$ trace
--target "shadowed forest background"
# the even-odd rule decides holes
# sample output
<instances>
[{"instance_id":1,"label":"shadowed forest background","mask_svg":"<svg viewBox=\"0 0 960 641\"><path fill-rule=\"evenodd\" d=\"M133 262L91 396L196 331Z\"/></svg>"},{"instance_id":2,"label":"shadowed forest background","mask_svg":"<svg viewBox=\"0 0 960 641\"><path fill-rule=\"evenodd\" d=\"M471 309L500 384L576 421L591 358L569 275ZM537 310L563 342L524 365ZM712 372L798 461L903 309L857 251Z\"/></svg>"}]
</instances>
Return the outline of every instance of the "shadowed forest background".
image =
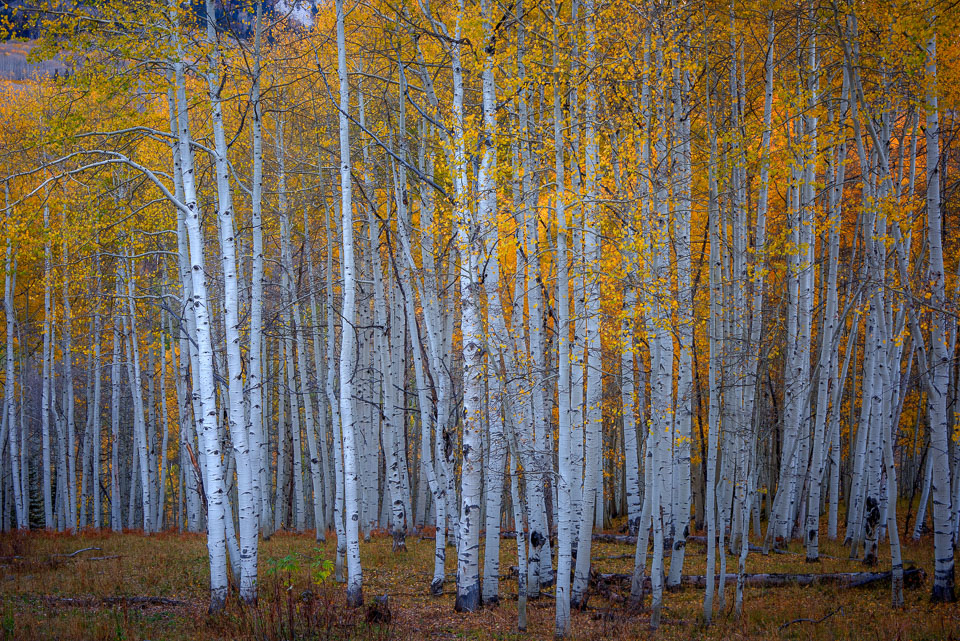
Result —
<instances>
[{"instance_id":1,"label":"shadowed forest background","mask_svg":"<svg viewBox=\"0 0 960 641\"><path fill-rule=\"evenodd\" d=\"M951 2L754 1L388 1L300 3L25 0L0 9L0 180L3 184L4 285L0 457L0 630L5 638L633 638L653 634L665 638L953 638L960 636L954 565L960 534L958 143L960 10Z\"/></svg>"}]
</instances>

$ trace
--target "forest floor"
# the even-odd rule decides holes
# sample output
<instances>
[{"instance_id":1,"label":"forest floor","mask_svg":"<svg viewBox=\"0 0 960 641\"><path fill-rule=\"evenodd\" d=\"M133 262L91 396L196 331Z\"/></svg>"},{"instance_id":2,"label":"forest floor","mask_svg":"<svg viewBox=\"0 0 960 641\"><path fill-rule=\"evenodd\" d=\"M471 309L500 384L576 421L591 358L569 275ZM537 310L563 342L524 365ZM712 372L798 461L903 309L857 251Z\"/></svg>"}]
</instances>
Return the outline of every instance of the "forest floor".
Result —
<instances>
[{"instance_id":1,"label":"forest floor","mask_svg":"<svg viewBox=\"0 0 960 641\"><path fill-rule=\"evenodd\" d=\"M512 576L500 580L502 604L471 614L454 613L455 549L447 548L447 582L442 596L429 596L434 540L410 535L407 553L393 554L390 537L381 533L362 545L364 593L367 604L377 595L389 595L390 625L367 623L365 609L346 609L343 588L332 575L317 582L335 556L335 536L318 545L311 534L278 533L260 545L260 604L244 609L232 598L223 614L207 615L208 567L203 535L166 533L151 535L87 531L79 536L39 532L0 535L0 640L29 641L35 639L89 640L278 639L478 639L552 639L555 602L548 595L529 602L527 633L516 633L516 579ZM746 588L743 618L733 616L733 585L726 588L726 607L715 614L713 626L705 629L699 621L704 589L689 587L665 595L662 627L654 633L649 630L649 611L627 612L619 597L628 595L629 585L613 586L604 597L592 593L587 611L573 613L570 639L960 639L960 604L931 605L929 596L933 565L932 535L915 544L903 535L905 564L925 570L923 584L905 589L906 608L891 611L889 582L856 589L825 585ZM785 554L749 554L747 572L853 572L889 569L887 545L882 545L879 566L870 569L848 559L848 550L823 538L821 563L808 564L799 543L792 543ZM632 567L633 545L593 542L594 571L628 573ZM693 542L687 546L685 574L704 574L705 547ZM515 541L506 538L501 544L501 577L517 562ZM736 572L736 559L728 556L727 573Z\"/></svg>"}]
</instances>

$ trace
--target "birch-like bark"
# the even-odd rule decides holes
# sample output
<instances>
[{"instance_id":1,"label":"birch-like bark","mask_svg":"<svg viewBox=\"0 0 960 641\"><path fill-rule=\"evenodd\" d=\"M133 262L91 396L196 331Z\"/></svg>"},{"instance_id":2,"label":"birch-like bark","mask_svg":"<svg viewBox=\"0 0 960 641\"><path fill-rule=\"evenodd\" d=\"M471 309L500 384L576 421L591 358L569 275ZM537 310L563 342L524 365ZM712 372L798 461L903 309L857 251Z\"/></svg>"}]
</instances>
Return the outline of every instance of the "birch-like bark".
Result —
<instances>
[{"instance_id":1,"label":"birch-like bark","mask_svg":"<svg viewBox=\"0 0 960 641\"><path fill-rule=\"evenodd\" d=\"M227 594L225 523L228 504L224 489L224 472L217 422L210 311L204 268L204 240L197 200L184 70L183 55L179 41L177 45L178 61L174 63L177 92L177 132L182 170L181 174L184 191L184 226L188 236L189 259L193 290L190 301L196 326L197 362L195 396L199 396L201 432L205 465L204 489L207 501L207 544L210 569L210 610L214 612L223 609Z\"/></svg>"},{"instance_id":2,"label":"birch-like bark","mask_svg":"<svg viewBox=\"0 0 960 641\"><path fill-rule=\"evenodd\" d=\"M500 293L501 282L496 184L496 88L494 74L496 36L493 30L491 0L481 0L485 46L482 76L482 96L483 130L481 136L482 156L477 178L477 219L485 249L485 262L479 277L485 288L487 311L487 331L485 343L487 352L488 370L493 376L487 378L487 394L488 456L485 462L483 479L486 492L485 519L485 549L481 595L484 603L497 603L499 599L499 587L500 525L506 449L503 406L506 382L506 372L512 369L509 341ZM473 521L466 519L471 527L479 528L479 512ZM464 605L470 610L468 603L472 595L465 591ZM463 510L472 510L465 502Z\"/></svg>"},{"instance_id":3,"label":"birch-like bark","mask_svg":"<svg viewBox=\"0 0 960 641\"><path fill-rule=\"evenodd\" d=\"M835 403L828 409L831 386L837 387L838 336L839 328L838 297L837 281L839 269L839 260L842 192L843 188L846 148L844 139L837 145L836 160L834 160L834 151L830 150L828 176L832 181L829 196L829 244L827 260L827 280L826 307L820 336L821 344L814 436L813 466L810 477L805 534L806 542L806 559L811 562L819 559L819 524L821 491L831 436L826 433L828 419L832 422L832 414L839 410ZM848 90L845 71L840 100L840 112L844 113Z\"/></svg>"},{"instance_id":4,"label":"birch-like bark","mask_svg":"<svg viewBox=\"0 0 960 641\"><path fill-rule=\"evenodd\" d=\"M127 308L124 317L124 329L129 357L127 361L127 369L133 412L133 426L136 437L137 463L139 465L142 514L142 526L145 533L153 532L154 511L150 477L150 464L148 458L148 445L142 391L141 363L137 327L137 315L133 292L133 277L129 259L123 259L118 276L124 283Z\"/></svg>"},{"instance_id":5,"label":"birch-like bark","mask_svg":"<svg viewBox=\"0 0 960 641\"><path fill-rule=\"evenodd\" d=\"M585 367L587 380L584 418L585 448L583 492L574 580L571 593L571 604L581 605L587 593L591 556L593 524L598 497L602 497L600 470L602 453L602 359L600 329L600 292L601 254L600 224L597 218L597 169L599 153L595 128L597 112L596 88L593 77L591 73L587 79L584 106L585 167L584 196L584 255L586 263L584 267L586 328ZM596 59L596 18L593 0L585 0L584 5L586 32L586 67L592 69Z\"/></svg>"},{"instance_id":6,"label":"birch-like bark","mask_svg":"<svg viewBox=\"0 0 960 641\"><path fill-rule=\"evenodd\" d=\"M401 359L405 347L404 330L402 323L401 293L392 287L390 293L390 299L388 304L382 277L380 251L377 241L375 216L372 208L369 213L369 237L371 245L372 270L374 279L375 313L377 325L386 329L386 335L378 334L375 348L379 353L381 370L383 374L383 400L384 404L382 434L386 470L385 485L389 490L390 500L390 529L393 539L393 552L406 551L406 519L407 509L401 477L404 473L401 450L405 449L405 440L401 436L404 424L402 391L404 374ZM407 218L406 206L408 202L405 174L398 171L395 163L391 162L394 191L394 200L397 208L398 226L405 230ZM406 159L405 128L405 112L401 106L398 117L398 130L401 137L401 152ZM401 102L405 91L405 78L401 77Z\"/></svg>"},{"instance_id":7,"label":"birch-like bark","mask_svg":"<svg viewBox=\"0 0 960 641\"><path fill-rule=\"evenodd\" d=\"M483 379L483 333L480 304L479 257L482 251L482 224L475 220L468 203L466 154L464 139L464 87L461 57L461 21L463 17L463 0L459 0L454 33L455 44L451 45L453 81L453 136L456 144L454 174L456 189L455 219L459 260L458 276L461 301L461 324L463 371L463 426L458 548L457 591L455 610L472 612L480 607L479 556L479 542L481 507L481 446Z\"/></svg>"},{"instance_id":8,"label":"birch-like bark","mask_svg":"<svg viewBox=\"0 0 960 641\"><path fill-rule=\"evenodd\" d=\"M710 94L708 89L707 99L710 145L708 173L709 193L708 199L709 255L709 276L710 308L708 328L709 342L709 362L708 385L709 389L708 440L705 498L705 517L707 533L706 588L703 607L703 619L708 626L712 621L716 563L717 509L716 479L721 409L721 390L719 386L722 379L721 307L723 294L721 273L720 230L717 176L717 133L710 104Z\"/></svg>"},{"instance_id":9,"label":"birch-like bark","mask_svg":"<svg viewBox=\"0 0 960 641\"><path fill-rule=\"evenodd\" d=\"M516 455L512 455L508 460L508 465L512 466L511 483L511 500L515 529L517 533L518 575L518 622L517 627L519 632L525 631L527 627L527 588L525 567L527 562L526 528L524 526L524 517L527 512L522 492L519 486L520 480L519 460Z\"/></svg>"},{"instance_id":10,"label":"birch-like bark","mask_svg":"<svg viewBox=\"0 0 960 641\"><path fill-rule=\"evenodd\" d=\"M327 302L326 327L326 357L327 365L325 385L325 391L331 411L331 424L333 435L333 446L335 481L336 485L332 512L337 539L335 562L335 578L339 583L344 581L343 568L347 547L346 525L344 521L344 503L345 497L340 404L336 383L338 372L338 362L336 356L336 339L333 308L334 304L333 275L333 249L339 244L333 240L336 236L330 214L329 209L325 208L325 224L329 241L327 245L325 279L325 287ZM342 333L341 340L346 335Z\"/></svg>"},{"instance_id":11,"label":"birch-like bark","mask_svg":"<svg viewBox=\"0 0 960 641\"><path fill-rule=\"evenodd\" d=\"M296 295L291 291L292 304L291 308L296 334L297 369L300 373L298 391L303 397L305 425L311 477L315 535L317 541L325 540L324 527L325 521L323 503L324 494L321 462L318 446L313 400L313 395L309 393L310 383L311 378L308 373L306 355L308 340L307 331L304 325ZM305 246L310 247L308 238Z\"/></svg>"},{"instance_id":12,"label":"birch-like bark","mask_svg":"<svg viewBox=\"0 0 960 641\"><path fill-rule=\"evenodd\" d=\"M321 327L316 294L318 288L313 259L313 249L305 208L304 210L304 227L305 249L310 287L309 304L310 317L313 328L312 335L313 347L314 377L318 407L317 424L319 441L314 437L315 445L310 445L312 458L316 454L315 450L319 450L320 460L321 496L317 501L322 501L322 514L316 517L317 541L326 541L326 531L332 521L332 509L335 486L333 472L327 443L329 430L326 409L327 399L325 390L321 391L321 377L326 370L323 367L323 349L321 343ZM325 302L329 311L330 300ZM324 208L328 207L324 196Z\"/></svg>"},{"instance_id":13,"label":"birch-like bark","mask_svg":"<svg viewBox=\"0 0 960 641\"><path fill-rule=\"evenodd\" d=\"M634 310L637 299L633 283L628 280L625 285L620 337L621 349L620 371L621 375L621 399L623 423L624 460L628 529L632 534L638 531L643 504L640 479L640 468L636 419L637 415L635 378L634 369L635 365L634 328Z\"/></svg>"},{"instance_id":14,"label":"birch-like bark","mask_svg":"<svg viewBox=\"0 0 960 641\"><path fill-rule=\"evenodd\" d=\"M517 30L517 80L520 84L518 102L520 164L522 168L521 191L521 209L526 229L523 261L528 284L524 289L527 302L527 323L529 339L528 380L530 404L529 421L532 431L533 460L525 466L531 476L526 488L530 497L528 505L532 530L530 537L532 566L529 570L537 575L528 579L529 595L535 598L539 595L540 585L548 585L553 579L550 544L551 525L548 521L546 505L550 489L557 487L553 477L551 412L547 408L546 396L547 381L546 372L547 350L544 338L544 308L540 253L540 219L537 207L537 195L533 186L534 170L529 92L527 74L527 31L524 20L525 12L523 2L517 2L516 15L521 16ZM522 324L522 300L519 298L518 322ZM507 371L515 369L511 364Z\"/></svg>"},{"instance_id":15,"label":"birch-like bark","mask_svg":"<svg viewBox=\"0 0 960 641\"><path fill-rule=\"evenodd\" d=\"M196 326L192 303L193 289L193 276L190 266L188 242L185 221L185 213L178 206L177 217L177 254L181 297L178 332L180 348L178 379L178 411L181 427L181 465L184 470L188 529L192 531L199 531L201 524L201 501L204 500L202 474L198 466L202 463L194 454L194 434L201 417L199 409L199 395L192 392L198 389L197 371ZM171 141L175 198L179 202L185 201L178 137ZM168 114L171 134L177 137L179 128L174 73L171 69L168 73ZM119 417L115 400L112 404L112 424L116 432ZM113 366L119 367L116 361L117 353L115 348ZM190 377L191 369L195 374Z\"/></svg>"},{"instance_id":16,"label":"birch-like bark","mask_svg":"<svg viewBox=\"0 0 960 641\"><path fill-rule=\"evenodd\" d=\"M252 487L254 499L260 501L258 523L264 523L268 516L268 490L265 486L268 465L264 450L265 440L263 402L264 367L262 355L263 339L263 308L264 262L262 210L263 166L262 125L263 119L261 100L261 51L263 2L257 2L255 23L253 68L250 101L252 118L251 130L252 138L251 218L252 252L252 265L250 307L250 337L247 385L249 404L247 431L247 444L252 474Z\"/></svg>"},{"instance_id":17,"label":"birch-like bark","mask_svg":"<svg viewBox=\"0 0 960 641\"><path fill-rule=\"evenodd\" d=\"M111 508L111 529L116 532L122 531L120 473L119 435L120 423L121 373L120 364L123 352L121 328L121 317L117 307L119 303L122 284L122 279L116 276L116 292L113 319L113 331L111 369L111 464L110 468L111 484L110 498Z\"/></svg>"},{"instance_id":18,"label":"birch-like bark","mask_svg":"<svg viewBox=\"0 0 960 641\"><path fill-rule=\"evenodd\" d=\"M49 204L45 202L43 210L45 238L44 245L44 330L42 359L41 398L41 441L43 472L42 477L45 527L52 530L55 526L53 512L52 487L50 417L52 410L52 360L52 341L51 337L53 305L52 294L51 254L48 229L49 225Z\"/></svg>"},{"instance_id":19,"label":"birch-like bark","mask_svg":"<svg viewBox=\"0 0 960 641\"><path fill-rule=\"evenodd\" d=\"M13 303L15 280L12 241L14 234L12 230L12 208L10 204L9 186L6 181L4 185L5 205L6 243L4 273L4 306L6 339L5 344L5 368L4 409L6 416L7 433L12 477L14 507L16 514L17 529L25 529L29 527L26 497L23 496L23 488L21 484L20 437L16 424L15 400L14 313Z\"/></svg>"},{"instance_id":20,"label":"birch-like bark","mask_svg":"<svg viewBox=\"0 0 960 641\"><path fill-rule=\"evenodd\" d=\"M61 336L63 343L63 373L64 407L66 426L66 449L59 454L65 458L67 475L61 481L66 483L65 527L77 533L77 502L75 397L73 373L73 352L72 311L69 294L69 276L64 269L62 288L62 310L63 314ZM69 265L66 240L64 238L61 253L63 265ZM66 229L66 210L63 214L63 224ZM150 531L145 520L144 527L145 532ZM13 422L11 418L11 431L13 431ZM8 352L11 358L13 352ZM13 402L12 395L9 402Z\"/></svg>"},{"instance_id":21,"label":"birch-like bark","mask_svg":"<svg viewBox=\"0 0 960 641\"><path fill-rule=\"evenodd\" d=\"M446 426L448 407L449 381L442 364L444 351L440 315L441 293L433 250L432 229L435 204L430 190L421 190L421 228L429 231L424 233L422 253L425 277L420 289L424 312L423 319L428 349L424 350L424 344L416 313L416 304L410 272L416 268L410 238L409 221L399 218L397 228L405 260L399 271L400 286L403 291L407 324L411 342L421 426L420 440L422 469L434 501L436 532L434 555L434 571L430 589L432 595L440 595L445 576L448 473L445 456L448 433ZM428 178L433 176L432 157L421 146L419 167ZM429 356L429 369L437 392L435 402L428 395L427 369L422 355L425 350ZM433 450L431 453L431 426L433 430Z\"/></svg>"},{"instance_id":22,"label":"birch-like bark","mask_svg":"<svg viewBox=\"0 0 960 641\"><path fill-rule=\"evenodd\" d=\"M156 505L156 514L154 520L156 531L162 531L164 526L166 495L166 485L168 469L169 419L167 399L166 358L166 343L162 342L160 353L160 386L159 391L162 416L159 424L163 430L159 455L160 472Z\"/></svg>"},{"instance_id":23,"label":"birch-like bark","mask_svg":"<svg viewBox=\"0 0 960 641\"><path fill-rule=\"evenodd\" d=\"M102 318L99 301L94 309L93 334L94 351L93 356L93 398L87 400L94 405L90 413L91 417L88 428L91 445L91 489L93 496L93 526L99 530L102 524L101 486L100 482L101 466L100 459L101 437L101 424L102 365L101 348ZM95 260L97 268L97 292L100 291L101 278L100 267L100 257L98 252Z\"/></svg>"},{"instance_id":24,"label":"birch-like bark","mask_svg":"<svg viewBox=\"0 0 960 641\"><path fill-rule=\"evenodd\" d=\"M674 223L674 241L676 254L679 309L678 347L680 351L677 374L677 392L675 425L676 431L675 441L674 478L677 497L675 509L676 530L674 534L669 575L667 579L667 587L679 586L685 557L686 539L690 532L691 474L690 464L694 399L693 390L694 293L691 281L691 184L692 180L689 120L686 102L690 86L689 72L681 69L687 56L688 42L681 46L680 58L674 65L672 98L674 111L674 150L671 154L676 174L673 180L677 200Z\"/></svg>"},{"instance_id":25,"label":"birch-like bark","mask_svg":"<svg viewBox=\"0 0 960 641\"><path fill-rule=\"evenodd\" d=\"M553 31L552 56L554 91L553 112L555 163L555 215L557 222L557 278L558 386L558 522L555 635L561 638L570 633L570 599L572 555L575 522L573 518L571 488L579 480L571 460L571 445L572 435L570 409L571 400L570 359L570 321L568 246L568 228L564 197L565 175L563 120L559 54L559 0L552 0ZM511 491L515 493L516 479L512 479ZM516 528L520 537L521 525L519 521ZM523 582L523 566L520 565L520 575Z\"/></svg>"},{"instance_id":26,"label":"birch-like bark","mask_svg":"<svg viewBox=\"0 0 960 641\"><path fill-rule=\"evenodd\" d=\"M925 524L926 514L926 510L930 497L930 490L932 481L933 459L928 450L924 470L924 477L920 501L912 535L913 542L916 542L920 540Z\"/></svg>"},{"instance_id":27,"label":"birch-like bark","mask_svg":"<svg viewBox=\"0 0 960 641\"><path fill-rule=\"evenodd\" d=\"M344 465L345 517L348 575L347 604L356 607L362 605L362 580L358 528L359 522L358 481L356 465L357 453L355 442L353 402L353 382L355 354L354 326L356 313L356 272L355 268L350 145L348 112L350 107L344 24L345 15L344 0L336 0L336 20L339 87L339 157L341 196L343 295L342 316L343 324L339 364L340 382L340 410Z\"/></svg>"},{"instance_id":28,"label":"birch-like bark","mask_svg":"<svg viewBox=\"0 0 960 641\"><path fill-rule=\"evenodd\" d=\"M669 205L667 201L668 177L666 126L665 66L662 35L657 37L654 48L656 59L657 99L655 104L656 126L663 130L654 139L654 152L653 199L648 232L651 236L652 274L655 290L651 323L651 420L654 438L653 443L654 487L651 502L654 534L654 548L651 569L652 607L651 627L658 627L662 608L663 578L663 548L664 530L669 522L671 509L668 478L671 464L671 443L662 441L669 440L673 430L673 338L670 329L670 315L664 297L670 286L669 263Z\"/></svg>"},{"instance_id":29,"label":"birch-like bark","mask_svg":"<svg viewBox=\"0 0 960 641\"><path fill-rule=\"evenodd\" d=\"M934 548L935 565L932 598L935 602L952 602L956 599L954 591L954 557L952 545L950 477L949 470L949 426L947 412L947 389L949 382L949 358L945 337L947 323L942 233L940 179L940 143L937 89L937 44L935 34L926 43L925 79L927 84L926 113L927 236L929 259L927 275L932 315L930 326L930 363L927 399L931 441L933 504Z\"/></svg>"},{"instance_id":30,"label":"birch-like bark","mask_svg":"<svg viewBox=\"0 0 960 641\"><path fill-rule=\"evenodd\" d=\"M286 363L286 342L281 335L277 341L277 358L275 374L277 397L277 458L276 481L274 505L274 529L279 530L286 525L285 519L287 514L288 496L287 489L289 472L287 468L287 422L286 418L287 406L286 394L287 386L285 381Z\"/></svg>"},{"instance_id":31,"label":"birch-like bark","mask_svg":"<svg viewBox=\"0 0 960 641\"><path fill-rule=\"evenodd\" d=\"M220 259L223 281L223 312L229 405L225 414L228 430L233 447L238 495L239 535L240 599L247 603L256 602L259 519L259 507L255 487L248 428L244 411L244 376L240 340L240 303L239 299L234 214L227 145L224 127L220 95L221 89L220 69L222 64L216 29L214 0L206 0L208 46L212 46L207 77L214 138L218 209L218 226L220 246ZM229 512L227 517L232 525L232 517Z\"/></svg>"}]
</instances>

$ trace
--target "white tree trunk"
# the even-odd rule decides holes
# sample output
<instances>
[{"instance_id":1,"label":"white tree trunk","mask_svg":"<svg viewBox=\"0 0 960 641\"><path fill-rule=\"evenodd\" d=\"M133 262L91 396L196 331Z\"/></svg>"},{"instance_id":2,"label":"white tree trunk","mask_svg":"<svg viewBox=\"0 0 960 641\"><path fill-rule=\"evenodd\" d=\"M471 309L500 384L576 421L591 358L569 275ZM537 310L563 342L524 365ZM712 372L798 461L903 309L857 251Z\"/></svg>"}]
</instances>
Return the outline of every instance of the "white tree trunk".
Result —
<instances>
[{"instance_id":1,"label":"white tree trunk","mask_svg":"<svg viewBox=\"0 0 960 641\"><path fill-rule=\"evenodd\" d=\"M463 372L463 423L460 504L459 517L456 611L474 611L480 607L479 546L481 507L481 445L483 380L483 332L480 304L479 259L483 249L483 224L475 219L468 202L466 155L464 144L464 89L461 56L461 22L463 15L463 1L459 0L451 63L453 74L453 136L456 141L454 175L456 188L455 219L459 265L458 277L460 289ZM484 92L493 90L485 84Z\"/></svg>"},{"instance_id":2,"label":"white tree trunk","mask_svg":"<svg viewBox=\"0 0 960 641\"><path fill-rule=\"evenodd\" d=\"M43 471L42 475L45 527L50 530L55 527L53 512L50 429L50 416L52 411L53 359L52 352L53 308L51 276L51 254L48 236L45 236L44 253L44 330L42 359L41 398L41 440ZM43 212L44 218L44 229L48 229L49 219L49 205L45 203ZM119 362L116 355L113 363ZM119 519L116 526L119 527Z\"/></svg>"},{"instance_id":3,"label":"white tree trunk","mask_svg":"<svg viewBox=\"0 0 960 641\"><path fill-rule=\"evenodd\" d=\"M558 499L558 521L555 635L560 638L570 633L570 600L572 553L575 523L572 512L572 486L579 483L578 475L572 465L571 456L572 430L571 423L570 317L567 213L564 200L565 176L562 99L560 88L561 69L559 59L559 8L557 0L552 0L553 24L553 79L555 88L553 105L555 165L555 215L557 222L557 286L558 378L558 473L557 477ZM517 503L516 479L512 480L513 502ZM522 527L518 520L516 527L519 539ZM520 581L524 582L522 564L520 570Z\"/></svg>"},{"instance_id":4,"label":"white tree trunk","mask_svg":"<svg viewBox=\"0 0 960 641\"><path fill-rule=\"evenodd\" d=\"M952 510L950 489L949 458L949 426L947 412L947 388L949 380L949 358L945 337L946 324L945 271L944 266L941 217L939 116L936 87L937 83L936 36L927 41L926 54L927 107L926 113L927 235L929 261L927 277L931 295L930 366L927 397L933 466L933 510L935 566L932 599L939 602L951 602L955 600L954 585L954 560L951 521Z\"/></svg>"},{"instance_id":5,"label":"white tree trunk","mask_svg":"<svg viewBox=\"0 0 960 641\"><path fill-rule=\"evenodd\" d=\"M337 39L339 88L339 159L341 196L343 295L342 316L343 326L339 364L340 382L340 411L343 451L346 543L348 572L347 603L354 608L362 604L362 574L358 530L359 521L358 480L356 464L357 452L355 442L353 400L353 372L355 357L355 342L353 332L356 314L356 272L355 268L349 123L349 86L347 73L344 21L345 15L344 0L336 0Z\"/></svg>"},{"instance_id":6,"label":"white tree trunk","mask_svg":"<svg viewBox=\"0 0 960 641\"><path fill-rule=\"evenodd\" d=\"M223 279L223 319L225 335L229 405L225 413L229 435L232 442L236 472L239 525L239 559L232 561L240 567L239 586L241 600L247 603L255 603L257 594L257 569L259 522L259 506L255 488L248 429L244 409L244 378L240 339L240 308L233 204L227 143L224 128L220 94L221 89L220 70L222 64L218 43L213 0L206 0L208 46L212 46L207 77L214 137L218 208L218 226L220 246L220 260ZM227 525L232 527L232 512L227 510Z\"/></svg>"},{"instance_id":7,"label":"white tree trunk","mask_svg":"<svg viewBox=\"0 0 960 641\"><path fill-rule=\"evenodd\" d=\"M187 232L193 291L190 300L196 325L197 362L195 395L199 394L201 433L205 466L204 490L207 501L207 544L210 568L211 612L223 609L227 594L225 520L227 516L228 500L224 491L224 469L217 423L210 311L204 268L204 241L196 192L184 69L184 62L174 63L177 90L178 136L185 204L184 225ZM178 57L183 58L178 42Z\"/></svg>"},{"instance_id":8,"label":"white tree trunk","mask_svg":"<svg viewBox=\"0 0 960 641\"><path fill-rule=\"evenodd\" d=\"M584 427L586 435L582 508L580 517L576 565L571 597L572 604L582 604L586 597L591 560L592 532L597 500L602 500L602 358L600 328L600 296L601 252L600 223L597 212L597 168L599 160L598 144L595 129L597 110L595 85L592 73L587 79L584 109L585 166L584 227L584 266L586 329L585 366L587 379L585 405ZM592 70L596 57L596 19L593 0L585 0L584 5L586 29L586 67Z\"/></svg>"},{"instance_id":9,"label":"white tree trunk","mask_svg":"<svg viewBox=\"0 0 960 641\"><path fill-rule=\"evenodd\" d=\"M133 426L136 438L137 462L139 467L142 513L142 526L145 533L153 532L153 520L154 512L150 478L150 464L148 458L148 445L142 391L141 369L136 308L134 300L132 269L126 259L119 268L123 270L118 273L118 278L122 278L126 289L125 293L127 304L124 326L129 357L127 361L127 371L133 409Z\"/></svg>"},{"instance_id":10,"label":"white tree trunk","mask_svg":"<svg viewBox=\"0 0 960 641\"><path fill-rule=\"evenodd\" d=\"M20 481L21 473L19 429L16 428L14 362L14 308L13 301L15 281L12 241L14 235L11 231L12 209L10 204L9 187L5 182L5 222L7 227L5 261L4 288L4 305L6 338L5 347L5 370L4 409L6 416L7 433L13 483L13 495L17 529L28 529L27 499L23 495L23 488Z\"/></svg>"}]
</instances>

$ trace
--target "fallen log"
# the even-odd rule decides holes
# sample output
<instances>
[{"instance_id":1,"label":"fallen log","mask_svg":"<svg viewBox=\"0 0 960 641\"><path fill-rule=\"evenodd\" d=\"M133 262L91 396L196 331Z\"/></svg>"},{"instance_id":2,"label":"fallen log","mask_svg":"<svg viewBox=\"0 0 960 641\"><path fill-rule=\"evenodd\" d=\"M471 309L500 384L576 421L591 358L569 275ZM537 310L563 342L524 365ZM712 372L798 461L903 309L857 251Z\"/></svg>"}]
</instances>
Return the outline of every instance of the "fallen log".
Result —
<instances>
[{"instance_id":1,"label":"fallen log","mask_svg":"<svg viewBox=\"0 0 960 641\"><path fill-rule=\"evenodd\" d=\"M889 580L893 572L854 572L793 574L783 573L757 573L744 575L745 585L753 587L782 587L796 585L833 585L843 588L851 588L862 587ZM904 581L906 587L919 587L925 579L925 572L921 568L904 569ZM628 573L595 574L597 583L632 582L632 574ZM681 577L681 586L706 587L706 575L686 575ZM724 584L736 584L737 574L729 573L724 576ZM650 590L650 577L644 576L644 590Z\"/></svg>"},{"instance_id":2,"label":"fallen log","mask_svg":"<svg viewBox=\"0 0 960 641\"><path fill-rule=\"evenodd\" d=\"M70 558L74 557L83 552L90 551L101 551L101 548L97 547L87 547L74 551L73 553L65 554L56 554L50 555L53 557Z\"/></svg>"},{"instance_id":3,"label":"fallen log","mask_svg":"<svg viewBox=\"0 0 960 641\"><path fill-rule=\"evenodd\" d=\"M637 541L637 537L632 535L620 535L600 533L596 533L592 537L593 541L602 542L635 545ZM685 540L687 544L691 543L695 543L706 546L707 542L706 536L689 535ZM750 544L749 551L754 552L762 552L762 548L756 545ZM665 550L672 547L665 543ZM651 538L651 546L652 544L652 536Z\"/></svg>"},{"instance_id":4,"label":"fallen log","mask_svg":"<svg viewBox=\"0 0 960 641\"><path fill-rule=\"evenodd\" d=\"M596 542L618 543L631 545L635 545L638 537L631 535L621 535L601 533L594 533L592 536L592 540ZM500 538L515 539L517 535L516 531L505 531L500 533Z\"/></svg>"},{"instance_id":5,"label":"fallen log","mask_svg":"<svg viewBox=\"0 0 960 641\"><path fill-rule=\"evenodd\" d=\"M833 616L838 613L843 613L843 607L841 606L831 612L818 619L800 618L792 620L783 624L778 627L778 632L796 623L809 623L818 624Z\"/></svg>"},{"instance_id":6,"label":"fallen log","mask_svg":"<svg viewBox=\"0 0 960 641\"><path fill-rule=\"evenodd\" d=\"M592 540L596 542L607 543L614 543L628 545L636 545L637 541L637 537L633 535L623 535L603 533L593 533ZM706 546L707 541L706 536L691 535L686 537L686 543L695 543ZM500 533L500 537L506 539L515 539L517 534L515 531L505 531ZM752 544L749 544L749 552L763 553L763 547ZM664 550L669 552L672 551L672 546L669 541L664 541ZM419 540L434 540L433 536L421 536ZM790 552L774 549L772 552L780 554L789 554ZM649 545L652 547L652 538L651 536Z\"/></svg>"},{"instance_id":7,"label":"fallen log","mask_svg":"<svg viewBox=\"0 0 960 641\"><path fill-rule=\"evenodd\" d=\"M624 544L635 545L637 541L637 537L632 535L622 535L599 533L594 533L591 539L596 542L619 543Z\"/></svg>"},{"instance_id":8,"label":"fallen log","mask_svg":"<svg viewBox=\"0 0 960 641\"><path fill-rule=\"evenodd\" d=\"M43 599L49 603L80 607L94 607L98 605L116 605L120 604L137 605L156 605L179 606L189 606L188 602L176 599L154 596L108 596L98 597L94 596L80 597L64 597L44 596Z\"/></svg>"},{"instance_id":9,"label":"fallen log","mask_svg":"<svg viewBox=\"0 0 960 641\"><path fill-rule=\"evenodd\" d=\"M687 543L696 543L705 546L707 545L707 537L703 536L691 535L686 538ZM749 544L749 552L761 552L763 551L762 547L753 544ZM782 551L776 550L772 550L778 553ZM719 540L718 543L719 546Z\"/></svg>"}]
</instances>

